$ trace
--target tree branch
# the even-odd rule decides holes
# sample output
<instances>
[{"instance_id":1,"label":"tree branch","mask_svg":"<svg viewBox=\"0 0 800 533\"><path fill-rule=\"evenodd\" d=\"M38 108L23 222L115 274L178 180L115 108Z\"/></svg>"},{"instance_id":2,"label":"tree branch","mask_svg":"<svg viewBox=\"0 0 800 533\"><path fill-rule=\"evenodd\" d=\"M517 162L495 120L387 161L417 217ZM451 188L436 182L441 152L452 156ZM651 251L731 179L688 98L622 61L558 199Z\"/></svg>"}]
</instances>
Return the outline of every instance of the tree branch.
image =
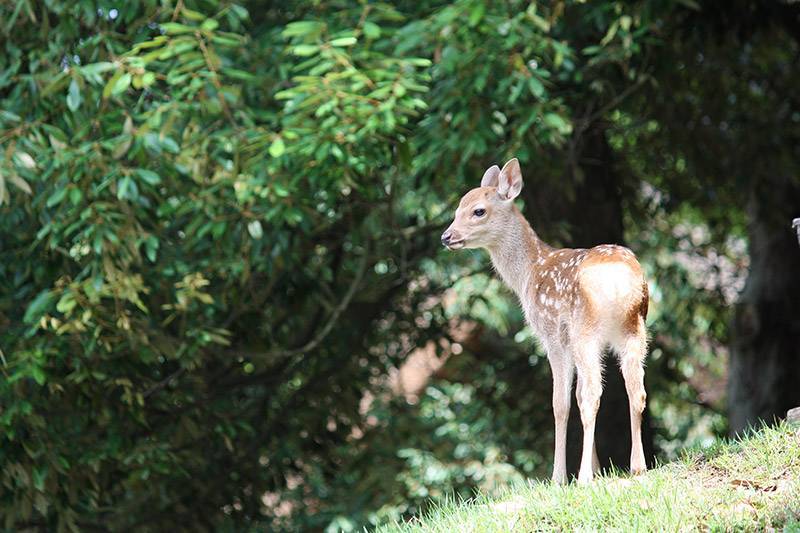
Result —
<instances>
[{"instance_id":1,"label":"tree branch","mask_svg":"<svg viewBox=\"0 0 800 533\"><path fill-rule=\"evenodd\" d=\"M365 253L361 260L357 272L344 296L338 306L335 307L324 326L319 330L315 336L303 345L297 348L291 349L283 349L264 352L257 352L253 353L243 352L237 352L238 354L255 356L259 358L286 358L308 352L313 350L321 344L333 328L340 316L349 305L357 290L365 273L368 260L368 253Z\"/></svg>"},{"instance_id":2,"label":"tree branch","mask_svg":"<svg viewBox=\"0 0 800 533\"><path fill-rule=\"evenodd\" d=\"M165 388L169 383L171 381L178 378L185 373L186 369L185 367L180 367L179 369L172 373L164 379L151 387L143 393L143 398L147 399L154 394Z\"/></svg>"},{"instance_id":3,"label":"tree branch","mask_svg":"<svg viewBox=\"0 0 800 533\"><path fill-rule=\"evenodd\" d=\"M645 75L639 78L636 82L628 86L610 101L601 107L587 118L582 120L578 128L579 132L577 133L582 133L586 129L595 121L599 119L609 111L615 108L634 92L640 88L649 77Z\"/></svg>"}]
</instances>

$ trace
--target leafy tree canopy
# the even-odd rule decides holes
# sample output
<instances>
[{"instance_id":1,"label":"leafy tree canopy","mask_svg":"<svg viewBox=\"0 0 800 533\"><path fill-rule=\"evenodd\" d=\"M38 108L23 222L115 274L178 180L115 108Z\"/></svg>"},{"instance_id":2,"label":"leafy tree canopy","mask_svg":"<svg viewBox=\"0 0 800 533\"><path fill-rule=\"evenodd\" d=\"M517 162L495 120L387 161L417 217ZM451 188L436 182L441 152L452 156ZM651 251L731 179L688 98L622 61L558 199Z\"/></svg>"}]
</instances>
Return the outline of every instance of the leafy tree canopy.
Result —
<instances>
[{"instance_id":1,"label":"leafy tree canopy","mask_svg":"<svg viewBox=\"0 0 800 533\"><path fill-rule=\"evenodd\" d=\"M653 114L637 96L657 90L653 54L664 52L666 22L692 12L694 2L488 2L230 2L223 0L60 1L14 0L0 5L0 151L0 352L4 379L0 383L0 513L8 530L34 526L45 530L122 529L352 529L414 514L431 498L547 471L547 371L543 357L532 349L515 305L484 272L480 255L438 256L438 235L459 195L476 184L484 167L514 155L524 163L527 207L542 215L544 236L565 243L576 228L561 219L560 204L583 206L579 191L591 177L582 154L597 131L625 161L618 169L628 231L643 230L637 241L660 287L687 287L686 268L658 253L686 242L686 235L649 233L634 222L636 213L656 214L663 225L700 216L640 190L643 175L655 191L680 181L696 200L698 182L663 171L658 158L634 154L643 145L664 147L659 128L670 114ZM699 359L674 363L685 339L711 339L711 353L727 336L719 294L693 300L684 313L663 314L656 344L664 412L687 390L669 387ZM387 375L419 345L452 355L454 323L477 324L516 340L488 336L455 365L455 375L471 372L471 383L456 379L435 382L415 406L388 392ZM444 303L439 296L458 280L466 285L459 298ZM689 428L662 430L665 440L685 435ZM691 299L690 289L664 298Z\"/></svg>"}]
</instances>

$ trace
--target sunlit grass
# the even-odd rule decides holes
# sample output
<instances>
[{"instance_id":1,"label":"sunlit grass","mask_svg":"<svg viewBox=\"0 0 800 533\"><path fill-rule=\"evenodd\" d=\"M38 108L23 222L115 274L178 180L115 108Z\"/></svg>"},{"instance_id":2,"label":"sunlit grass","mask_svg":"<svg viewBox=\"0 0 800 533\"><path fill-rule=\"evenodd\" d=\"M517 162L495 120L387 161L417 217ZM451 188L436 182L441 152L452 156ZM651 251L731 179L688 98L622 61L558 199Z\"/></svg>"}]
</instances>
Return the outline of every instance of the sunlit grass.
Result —
<instances>
[{"instance_id":1,"label":"sunlit grass","mask_svg":"<svg viewBox=\"0 0 800 533\"><path fill-rule=\"evenodd\" d=\"M613 472L603 476L586 488L572 484L564 488L547 482L533 482L508 489L503 495L491 498L480 496L468 501L449 501L435 506L422 517L378 529L382 532L490 532L556 530L674 531L697 530L762 530L772 527L779 527L789 531L800 531L800 430L783 424L773 428L767 427L740 440L721 442L708 449L687 452L678 461L660 466L639 477Z\"/></svg>"}]
</instances>

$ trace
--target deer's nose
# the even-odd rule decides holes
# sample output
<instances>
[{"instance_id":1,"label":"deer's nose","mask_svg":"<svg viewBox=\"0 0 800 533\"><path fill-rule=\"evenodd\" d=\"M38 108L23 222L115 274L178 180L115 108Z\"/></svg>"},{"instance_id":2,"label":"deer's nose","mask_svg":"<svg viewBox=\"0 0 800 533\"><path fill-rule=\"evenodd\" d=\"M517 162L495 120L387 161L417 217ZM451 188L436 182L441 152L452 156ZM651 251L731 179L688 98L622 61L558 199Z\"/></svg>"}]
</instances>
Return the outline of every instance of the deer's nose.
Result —
<instances>
[{"instance_id":1,"label":"deer's nose","mask_svg":"<svg viewBox=\"0 0 800 533\"><path fill-rule=\"evenodd\" d=\"M452 236L452 232L449 230L443 233L441 237L441 241L444 246L447 246L450 242Z\"/></svg>"}]
</instances>

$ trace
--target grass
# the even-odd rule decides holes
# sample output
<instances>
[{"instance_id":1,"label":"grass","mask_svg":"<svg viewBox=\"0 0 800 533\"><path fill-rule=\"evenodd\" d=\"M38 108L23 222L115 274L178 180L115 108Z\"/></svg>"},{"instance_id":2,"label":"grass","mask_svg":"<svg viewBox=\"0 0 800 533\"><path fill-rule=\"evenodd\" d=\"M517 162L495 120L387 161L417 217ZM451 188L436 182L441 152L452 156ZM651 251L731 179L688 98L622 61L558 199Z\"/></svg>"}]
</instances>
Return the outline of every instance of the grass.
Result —
<instances>
[{"instance_id":1,"label":"grass","mask_svg":"<svg viewBox=\"0 0 800 533\"><path fill-rule=\"evenodd\" d=\"M761 531L773 528L800 532L800 429L784 424L774 427L766 427L739 440L721 442L709 449L685 453L680 460L659 466L638 477L616 472L600 477L587 487L554 485L549 482L533 481L521 486L508 488L505 494L492 498L480 496L468 501L450 502L437 506L422 517L380 528L379 532L491 532L556 530L673 531L699 530L726 531Z\"/></svg>"}]
</instances>

